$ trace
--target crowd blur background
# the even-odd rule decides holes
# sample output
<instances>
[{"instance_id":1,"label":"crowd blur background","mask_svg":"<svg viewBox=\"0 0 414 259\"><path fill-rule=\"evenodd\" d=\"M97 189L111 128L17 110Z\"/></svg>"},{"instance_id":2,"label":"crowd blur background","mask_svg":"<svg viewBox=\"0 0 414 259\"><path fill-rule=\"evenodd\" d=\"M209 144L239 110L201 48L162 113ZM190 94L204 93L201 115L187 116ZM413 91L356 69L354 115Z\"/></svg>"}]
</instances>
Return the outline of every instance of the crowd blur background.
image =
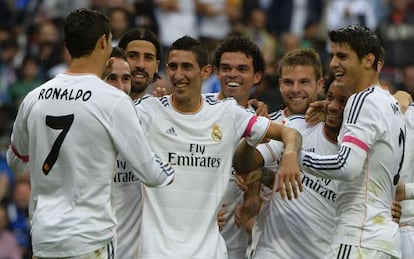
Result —
<instances>
[{"instance_id":1,"label":"crowd blur background","mask_svg":"<svg viewBox=\"0 0 414 259\"><path fill-rule=\"evenodd\" d=\"M414 98L414 0L70 0L0 0L0 209L0 258L31 258L31 253L28 215L27 211L30 192L29 178L27 173L15 177L7 166L5 156L15 115L21 101L28 92L67 68L70 58L63 44L63 22L66 14L72 10L83 7L97 9L107 14L111 20L114 46L116 46L122 34L132 27L148 27L158 35L164 54L171 43L181 36L189 35L199 39L206 44L212 53L221 40L233 33L247 35L260 46L267 64L265 75L261 83L252 90L251 96L267 103L270 112L282 108L280 94L278 90L278 71L276 65L284 53L295 48L312 47L320 54L325 71L329 69L329 46L327 42L327 31L354 24L363 24L376 32L382 41L385 51L385 64L380 77L382 83L390 87L391 91L400 89L408 91ZM219 84L214 74L203 84L203 92L215 92L219 90ZM165 56L160 67L164 68Z\"/></svg>"}]
</instances>

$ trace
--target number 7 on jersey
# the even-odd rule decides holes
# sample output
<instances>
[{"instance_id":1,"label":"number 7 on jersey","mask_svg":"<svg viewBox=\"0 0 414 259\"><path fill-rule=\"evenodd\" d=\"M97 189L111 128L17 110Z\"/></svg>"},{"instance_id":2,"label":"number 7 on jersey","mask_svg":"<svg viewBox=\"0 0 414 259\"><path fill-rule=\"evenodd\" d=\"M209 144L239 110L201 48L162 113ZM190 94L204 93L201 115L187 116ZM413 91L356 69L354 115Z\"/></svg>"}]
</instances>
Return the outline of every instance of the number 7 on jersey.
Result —
<instances>
[{"instance_id":1,"label":"number 7 on jersey","mask_svg":"<svg viewBox=\"0 0 414 259\"><path fill-rule=\"evenodd\" d=\"M62 130L58 136L53 144L52 148L44 162L42 168L44 174L47 175L53 167L57 159L59 152L61 146L73 122L74 118L74 114L62 116L52 116L46 115L46 125L53 129Z\"/></svg>"}]
</instances>

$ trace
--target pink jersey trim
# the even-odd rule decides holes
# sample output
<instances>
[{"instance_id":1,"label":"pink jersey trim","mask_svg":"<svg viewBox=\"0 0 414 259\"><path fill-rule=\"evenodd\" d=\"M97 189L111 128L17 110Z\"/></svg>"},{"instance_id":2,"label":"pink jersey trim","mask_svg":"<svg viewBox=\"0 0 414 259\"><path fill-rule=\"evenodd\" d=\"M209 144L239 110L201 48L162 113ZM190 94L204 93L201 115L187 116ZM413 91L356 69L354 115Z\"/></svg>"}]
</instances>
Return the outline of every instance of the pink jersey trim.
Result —
<instances>
[{"instance_id":1,"label":"pink jersey trim","mask_svg":"<svg viewBox=\"0 0 414 259\"><path fill-rule=\"evenodd\" d=\"M363 150L367 152L368 150L368 146L362 141L357 138L350 136L344 136L343 140L341 141L343 142L347 142L352 143L358 146L363 149Z\"/></svg>"},{"instance_id":2,"label":"pink jersey trim","mask_svg":"<svg viewBox=\"0 0 414 259\"><path fill-rule=\"evenodd\" d=\"M257 120L257 116L253 116L250 120L243 135L243 137L251 137L251 130L253 126L256 122Z\"/></svg>"},{"instance_id":3,"label":"pink jersey trim","mask_svg":"<svg viewBox=\"0 0 414 259\"><path fill-rule=\"evenodd\" d=\"M24 162L26 163L29 162L29 156L20 155L16 149L13 145L10 145L11 148L14 154L20 159Z\"/></svg>"}]
</instances>

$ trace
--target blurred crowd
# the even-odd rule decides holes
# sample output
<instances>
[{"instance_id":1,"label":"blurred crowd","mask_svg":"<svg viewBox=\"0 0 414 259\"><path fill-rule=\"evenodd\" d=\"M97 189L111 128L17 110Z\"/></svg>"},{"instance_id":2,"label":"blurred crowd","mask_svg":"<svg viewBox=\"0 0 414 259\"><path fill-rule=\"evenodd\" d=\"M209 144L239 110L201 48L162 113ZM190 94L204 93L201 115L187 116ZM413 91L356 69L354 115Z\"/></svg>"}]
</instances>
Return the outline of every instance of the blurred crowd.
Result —
<instances>
[{"instance_id":1,"label":"blurred crowd","mask_svg":"<svg viewBox=\"0 0 414 259\"><path fill-rule=\"evenodd\" d=\"M382 71L381 82L389 86L391 91L399 89L406 90L414 97L414 0L161 0L0 0L0 209L0 258L31 258L29 227L27 211L30 189L28 174L14 176L6 164L5 155L15 114L20 103L27 93L42 83L65 70L70 58L63 44L62 25L66 14L72 10L83 7L102 10L111 20L114 47L124 32L133 27L148 27L158 35L164 52L171 43L183 35L189 35L199 39L206 44L213 54L218 43L232 33L244 34L254 40L261 48L267 64L266 74L260 85L254 88L251 96L267 103L270 112L282 108L280 93L278 89L278 70L276 65L285 52L302 47L312 47L318 52L322 59L326 74L328 70L329 48L326 38L327 31L353 24L363 24L378 33L385 50L385 65ZM217 92L219 84L213 74L204 84L204 92ZM10 254L2 255L7 250Z\"/></svg>"}]
</instances>

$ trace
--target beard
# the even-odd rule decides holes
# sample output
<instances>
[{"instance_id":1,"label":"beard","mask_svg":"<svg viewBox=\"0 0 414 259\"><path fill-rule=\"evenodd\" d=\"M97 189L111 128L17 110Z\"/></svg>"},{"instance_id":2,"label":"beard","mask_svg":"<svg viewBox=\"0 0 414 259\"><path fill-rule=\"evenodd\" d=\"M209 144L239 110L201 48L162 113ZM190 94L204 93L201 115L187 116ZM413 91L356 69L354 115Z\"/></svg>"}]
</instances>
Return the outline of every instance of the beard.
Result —
<instances>
[{"instance_id":1,"label":"beard","mask_svg":"<svg viewBox=\"0 0 414 259\"><path fill-rule=\"evenodd\" d=\"M132 82L131 87L131 92L134 93L139 94L145 92L148 87L151 84L148 82L144 84L139 84L139 85Z\"/></svg>"}]
</instances>

